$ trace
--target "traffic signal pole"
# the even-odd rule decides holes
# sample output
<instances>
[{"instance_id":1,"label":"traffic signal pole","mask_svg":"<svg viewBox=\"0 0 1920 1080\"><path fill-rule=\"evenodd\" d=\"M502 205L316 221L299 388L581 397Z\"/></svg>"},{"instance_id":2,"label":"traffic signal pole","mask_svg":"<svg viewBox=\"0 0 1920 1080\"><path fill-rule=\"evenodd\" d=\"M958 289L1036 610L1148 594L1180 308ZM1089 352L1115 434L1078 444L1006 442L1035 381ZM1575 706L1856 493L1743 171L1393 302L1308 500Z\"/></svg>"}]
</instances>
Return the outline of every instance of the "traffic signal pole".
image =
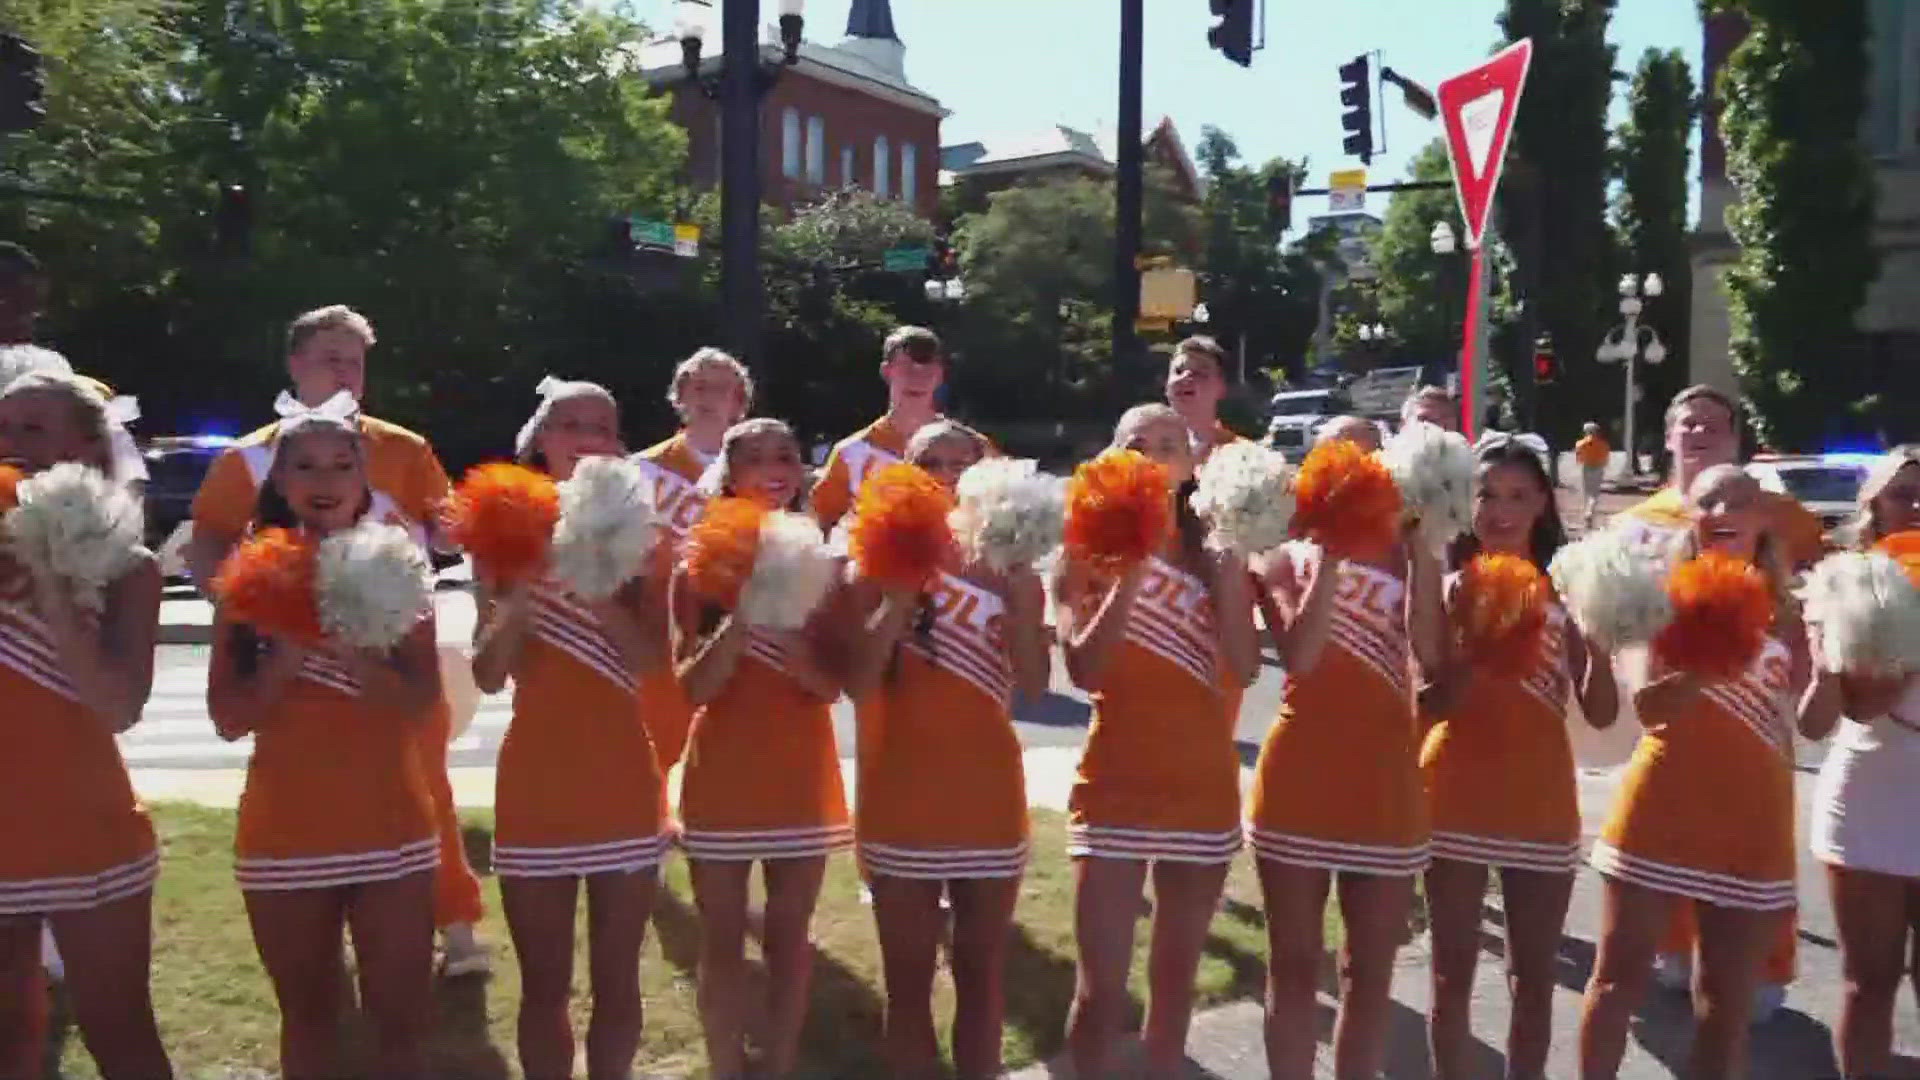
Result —
<instances>
[{"instance_id":1,"label":"traffic signal pole","mask_svg":"<svg viewBox=\"0 0 1920 1080\"><path fill-rule=\"evenodd\" d=\"M1116 230L1112 340L1112 363L1123 378L1132 372L1138 349L1136 326L1140 296L1138 259L1142 230L1143 153L1142 140L1142 85L1144 22L1144 0L1121 0L1118 124L1117 129Z\"/></svg>"}]
</instances>

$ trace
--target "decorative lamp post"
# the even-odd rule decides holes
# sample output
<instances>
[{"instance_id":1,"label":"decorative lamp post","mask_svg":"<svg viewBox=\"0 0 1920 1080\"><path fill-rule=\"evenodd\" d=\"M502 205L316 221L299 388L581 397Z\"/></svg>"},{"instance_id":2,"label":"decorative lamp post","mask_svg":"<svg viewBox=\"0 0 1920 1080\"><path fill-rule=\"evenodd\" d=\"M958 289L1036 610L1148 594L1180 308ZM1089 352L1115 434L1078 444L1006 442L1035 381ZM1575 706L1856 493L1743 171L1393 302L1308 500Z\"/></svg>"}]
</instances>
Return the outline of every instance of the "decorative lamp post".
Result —
<instances>
[{"instance_id":1,"label":"decorative lamp post","mask_svg":"<svg viewBox=\"0 0 1920 1080\"><path fill-rule=\"evenodd\" d=\"M966 290L963 280L957 277L944 280L930 279L925 282L925 295L929 301L937 303L944 302L957 304L965 300Z\"/></svg>"},{"instance_id":2,"label":"decorative lamp post","mask_svg":"<svg viewBox=\"0 0 1920 1080\"><path fill-rule=\"evenodd\" d=\"M1430 234L1430 247L1433 253L1439 256L1451 256L1457 251L1457 237L1449 222L1443 219L1436 222Z\"/></svg>"},{"instance_id":3,"label":"decorative lamp post","mask_svg":"<svg viewBox=\"0 0 1920 1080\"><path fill-rule=\"evenodd\" d=\"M687 80L721 105L721 159L722 309L735 353L750 363L764 363L760 348L764 306L759 260L760 148L759 103L784 68L797 63L804 25L804 0L778 0L782 56L768 63L761 60L759 38L760 0L721 0L722 64L718 77L706 78L700 72L701 55L715 9L707 0L677 0L674 10L675 33L680 37Z\"/></svg>"},{"instance_id":4,"label":"decorative lamp post","mask_svg":"<svg viewBox=\"0 0 1920 1080\"><path fill-rule=\"evenodd\" d=\"M1644 307L1642 297L1655 298L1664 292L1664 284L1659 274L1650 273L1643 276L1631 274L1622 277L1618 287L1620 295L1619 309L1623 317L1623 323L1609 331L1596 350L1596 359L1602 363L1621 363L1624 371L1625 393L1623 412L1623 430L1629 479L1638 474L1638 452L1635 440L1635 414L1639 388L1636 381L1637 362L1643 357L1650 364L1660 364L1666 359L1667 349L1654 328L1639 321Z\"/></svg>"}]
</instances>

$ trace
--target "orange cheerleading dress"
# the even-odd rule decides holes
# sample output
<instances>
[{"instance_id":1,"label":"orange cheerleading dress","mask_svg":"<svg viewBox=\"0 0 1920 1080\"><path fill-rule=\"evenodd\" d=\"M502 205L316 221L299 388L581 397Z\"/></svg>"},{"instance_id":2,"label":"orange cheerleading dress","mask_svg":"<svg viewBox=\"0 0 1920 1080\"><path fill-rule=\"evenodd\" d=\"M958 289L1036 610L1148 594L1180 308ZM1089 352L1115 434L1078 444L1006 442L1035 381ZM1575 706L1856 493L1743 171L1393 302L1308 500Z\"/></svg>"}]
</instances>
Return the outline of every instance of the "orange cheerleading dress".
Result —
<instances>
[{"instance_id":1,"label":"orange cheerleading dress","mask_svg":"<svg viewBox=\"0 0 1920 1080\"><path fill-rule=\"evenodd\" d=\"M1239 762L1233 740L1234 723L1222 704L1217 624L1208 588L1201 579L1157 557L1151 558L1125 627L1125 637L1098 687L1092 688L1093 717L1069 800L1069 856L1136 860L1164 860L1202 864L1230 863L1244 841L1239 824Z\"/></svg>"},{"instance_id":2,"label":"orange cheerleading dress","mask_svg":"<svg viewBox=\"0 0 1920 1080\"><path fill-rule=\"evenodd\" d=\"M700 517L707 499L697 486L707 464L680 433L631 457L653 488L655 508L673 542L657 544L646 579L648 598L662 612L667 611L666 588L677 553L678 541ZM652 743L662 781L683 755L694 709L674 673L670 657L663 656L661 662L641 674L639 681L640 714Z\"/></svg>"},{"instance_id":3,"label":"orange cheerleading dress","mask_svg":"<svg viewBox=\"0 0 1920 1080\"><path fill-rule=\"evenodd\" d=\"M1571 874L1578 864L1580 826L1573 758L1564 718L1572 685L1568 662L1567 615L1557 603L1552 608L1533 670L1520 678L1504 677L1474 667L1458 701L1449 712L1431 717L1420 759L1431 818L1432 856L1504 868Z\"/></svg>"},{"instance_id":4,"label":"orange cheerleading dress","mask_svg":"<svg viewBox=\"0 0 1920 1080\"><path fill-rule=\"evenodd\" d=\"M239 808L236 842L236 874L243 891L275 891L341 887L394 879L436 868L438 857L434 811L418 755L415 726L429 722L425 716L406 716L368 704L354 675L337 658L312 652L257 731Z\"/></svg>"},{"instance_id":5,"label":"orange cheerleading dress","mask_svg":"<svg viewBox=\"0 0 1920 1080\"><path fill-rule=\"evenodd\" d=\"M514 715L500 749L496 785L495 872L502 877L550 877L649 871L656 867L670 842L664 793L651 742L641 720L638 686L595 616L558 585L549 581L535 586L531 627L514 671Z\"/></svg>"},{"instance_id":6,"label":"orange cheerleading dress","mask_svg":"<svg viewBox=\"0 0 1920 1080\"><path fill-rule=\"evenodd\" d=\"M868 873L922 879L1019 877L1028 852L1028 826L1021 749L1011 721L1012 674L1002 634L1006 606L1000 594L954 575L942 573L932 588L933 618L930 633L909 632L898 651L897 667L861 706L862 750L856 833L862 864Z\"/></svg>"},{"instance_id":7,"label":"orange cheerleading dress","mask_svg":"<svg viewBox=\"0 0 1920 1080\"><path fill-rule=\"evenodd\" d=\"M1709 904L1761 911L1786 910L1795 904L1794 801L1790 721L1790 652L1785 644L1770 638L1748 671L1735 680L1708 685L1685 715L1648 728L1637 746L1610 815L1590 856L1591 865L1608 877Z\"/></svg>"},{"instance_id":8,"label":"orange cheerleading dress","mask_svg":"<svg viewBox=\"0 0 1920 1080\"><path fill-rule=\"evenodd\" d=\"M1406 585L1400 577L1371 566L1346 561L1339 572L1329 638L1311 671L1288 674L1280 716L1269 732L1259 756L1250 817L1250 839L1258 857L1292 865L1347 873L1409 875L1421 871L1428 861L1428 812L1418 766L1416 724L1410 689L1410 645L1405 616ZM1316 549L1292 543L1285 550L1304 576L1311 561L1321 557Z\"/></svg>"},{"instance_id":9,"label":"orange cheerleading dress","mask_svg":"<svg viewBox=\"0 0 1920 1080\"><path fill-rule=\"evenodd\" d=\"M0 713L0 820L9 823L0 832L0 917L86 910L150 891L159 873L154 829L135 795L113 734L83 705L58 656L46 625L22 604L0 603Z\"/></svg>"},{"instance_id":10,"label":"orange cheerleading dress","mask_svg":"<svg viewBox=\"0 0 1920 1080\"><path fill-rule=\"evenodd\" d=\"M828 702L811 695L788 671L791 636L753 627L748 646L720 694L695 712L681 790L681 843L691 858L740 861L821 856L851 845L852 836Z\"/></svg>"}]
</instances>

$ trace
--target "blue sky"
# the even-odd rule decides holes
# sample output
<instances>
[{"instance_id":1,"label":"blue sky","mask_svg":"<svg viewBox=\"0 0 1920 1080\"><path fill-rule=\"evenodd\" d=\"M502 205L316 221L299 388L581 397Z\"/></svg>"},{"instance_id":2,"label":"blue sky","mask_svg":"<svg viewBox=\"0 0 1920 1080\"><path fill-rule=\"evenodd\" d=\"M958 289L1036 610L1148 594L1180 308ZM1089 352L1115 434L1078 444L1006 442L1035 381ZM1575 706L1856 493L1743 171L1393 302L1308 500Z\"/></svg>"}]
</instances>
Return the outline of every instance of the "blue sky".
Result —
<instances>
[{"instance_id":1,"label":"blue sky","mask_svg":"<svg viewBox=\"0 0 1920 1080\"><path fill-rule=\"evenodd\" d=\"M1496 40L1500 0L1267 0L1267 45L1247 71L1209 48L1207 0L1146 0L1145 119L1149 128L1163 115L1171 116L1191 149L1205 123L1224 128L1255 163L1277 155L1310 158L1313 186L1323 186L1327 170L1359 165L1342 154L1336 67L1359 53L1379 49L1386 64L1429 86L1482 60ZM896 27L905 45L908 77L952 110L941 131L944 144L1013 135L1058 122L1100 134L1105 145L1117 111L1118 4L1111 0L892 0ZM1611 31L1622 69L1630 72L1645 47L1683 48L1698 78L1701 36L1695 0L1620 0ZM1402 178L1407 160L1439 130L1406 110L1389 88L1386 149L1369 170L1374 182ZM840 40L851 0L807 0L807 37L827 44ZM635 0L638 16L663 31L671 26L671 0ZM1302 199L1296 214L1319 213L1325 200ZM1625 84L1615 93L1616 120L1623 107ZM768 20L776 9L773 0L761 0Z\"/></svg>"}]
</instances>

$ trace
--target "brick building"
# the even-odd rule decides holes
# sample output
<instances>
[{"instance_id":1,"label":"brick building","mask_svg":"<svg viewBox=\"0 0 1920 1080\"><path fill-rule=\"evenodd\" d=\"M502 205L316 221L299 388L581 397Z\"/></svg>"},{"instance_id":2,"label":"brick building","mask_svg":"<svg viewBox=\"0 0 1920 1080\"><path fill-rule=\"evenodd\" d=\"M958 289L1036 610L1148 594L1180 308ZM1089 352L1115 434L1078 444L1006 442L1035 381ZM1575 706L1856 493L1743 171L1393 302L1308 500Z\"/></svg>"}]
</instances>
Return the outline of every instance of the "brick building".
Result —
<instances>
[{"instance_id":1,"label":"brick building","mask_svg":"<svg viewBox=\"0 0 1920 1080\"><path fill-rule=\"evenodd\" d=\"M796 65L784 68L761 104L762 191L764 201L783 208L815 201L828 191L852 186L906 202L930 218L938 202L940 123L948 115L935 98L914 86L905 76L905 46L896 34L888 0L853 0L843 41L831 46L803 40ZM643 78L673 95L671 115L689 133L689 180L698 188L716 187L720 171L720 104L687 80L678 40L668 39L648 45L642 57ZM718 77L725 61L717 34L709 34L700 67L702 77ZM760 47L762 61L775 62L783 55L776 31L769 27Z\"/></svg>"},{"instance_id":2,"label":"brick building","mask_svg":"<svg viewBox=\"0 0 1920 1080\"><path fill-rule=\"evenodd\" d=\"M1117 168L1091 134L1062 125L1055 125L1032 133L941 147L941 184L961 185L969 193L966 202L1017 184L1078 177L1112 179ZM1199 173L1170 117L1164 118L1142 139L1144 160L1150 165L1164 168L1179 195L1195 204L1204 196L1205 178Z\"/></svg>"},{"instance_id":3,"label":"brick building","mask_svg":"<svg viewBox=\"0 0 1920 1080\"><path fill-rule=\"evenodd\" d=\"M1920 370L1920 307L1911 299L1920 293L1920 5L1907 0L1869 0L1868 107L1861 135L1875 162L1877 198L1874 240L1884 257L1880 273L1857 320L1866 337L1866 362L1874 365L1891 386L1911 386L1912 373ZM1692 378L1733 392L1738 387L1728 352L1730 323L1722 279L1739 252L1725 225L1725 214L1736 194L1727 174L1726 151L1720 135L1717 75L1748 31L1739 15L1711 15L1704 21L1703 86L1708 88L1703 116L1701 163L1701 219L1694 237L1692 264L1695 281L1689 330Z\"/></svg>"}]
</instances>

